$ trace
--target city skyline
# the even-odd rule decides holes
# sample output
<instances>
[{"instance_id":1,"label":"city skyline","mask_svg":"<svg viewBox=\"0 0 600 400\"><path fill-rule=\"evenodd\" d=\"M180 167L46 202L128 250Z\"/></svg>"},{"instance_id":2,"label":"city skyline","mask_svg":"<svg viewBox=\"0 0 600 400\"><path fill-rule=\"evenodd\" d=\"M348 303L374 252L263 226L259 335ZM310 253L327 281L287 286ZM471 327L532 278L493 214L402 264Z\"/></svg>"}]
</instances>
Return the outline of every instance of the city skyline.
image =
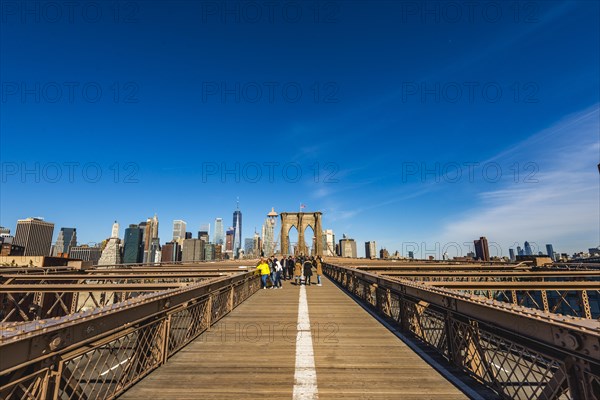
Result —
<instances>
[{"instance_id":1,"label":"city skyline","mask_svg":"<svg viewBox=\"0 0 600 400\"><path fill-rule=\"evenodd\" d=\"M541 253L553 257L553 254L547 254L548 248L559 254L577 254L596 247L600 248L600 244L584 244L573 250L554 249L554 244L526 240L513 242L510 246L505 247L492 240L488 244L486 236L470 242L463 242L451 241L443 243L437 242L419 242L409 241L401 243L395 248L377 244L376 253L383 249L389 250L390 254L397 252L403 256L409 258L411 253L418 258L426 259L428 255L436 255L436 259L442 259L445 252L451 257L464 257L471 253L476 254L477 258L486 259L484 253L489 257L506 257L511 259L511 249L515 255L537 255ZM140 224L129 224L124 226L130 226L117 238L124 240L127 235L127 231L133 228L142 230L141 237L146 239L148 244L141 243L141 252L142 259L137 262L142 262L144 256L144 247L150 246L151 238L147 240L143 230L154 229L144 224L159 218L155 213L155 216ZM78 229L61 227L50 221L55 227L48 256L55 251L54 247L59 239L63 229L76 231ZM115 229L119 232L119 221L115 220L112 225L112 234L97 241L83 242L77 241L77 246L100 243L114 237ZM359 245L356 251L357 257L367 257L367 249ZM486 252L480 254L477 248L479 240L484 240L484 247L489 249ZM338 235L346 237L360 243L355 234L350 233ZM252 236L248 237L242 237L241 244L241 249L245 249L245 240L252 240ZM276 241L280 234L279 225L271 239ZM290 238L297 238L297 230L292 227ZM43 217L29 217L19 221L24 221L32 218L47 222ZM160 240L161 246L172 241L172 238ZM324 227L323 232L324 234L330 231L336 236L335 230ZM186 225L186 221L173 219L173 223ZM380 238L371 238L364 243L379 242ZM15 231L8 226L0 224L0 226L9 230L13 236ZM154 228L160 239L160 228L158 222ZM210 243L216 244L215 237L211 236L209 231ZM265 220L263 220L263 234L259 236L264 240L264 228ZM196 233L187 231L195 238ZM172 224L170 232L174 232ZM241 211L237 208L234 212ZM338 244L339 240L333 243ZM131 259L129 262L136 262ZM307 243L312 242L307 239ZM167 226L162 228L166 230Z\"/></svg>"},{"instance_id":2,"label":"city skyline","mask_svg":"<svg viewBox=\"0 0 600 400\"><path fill-rule=\"evenodd\" d=\"M40 215L60 227L76 227L80 243L102 241L108 224L117 219L125 227L159 214L161 242L171 238L172 220L186 220L194 237L199 225L221 217L227 230L238 198L244 214L243 233L259 229L272 206L278 211L319 210L337 238L346 233L360 243L375 240L379 248L402 251L403 243L425 243L425 249L452 242L463 245L483 236L507 250L529 239L542 247L551 242L557 251L570 253L600 244L599 176L600 128L598 2L537 2L534 11L517 7L528 3L497 3L502 15L494 21L478 11L472 20L449 21L444 14L404 15L403 2L374 2L367 7L361 2L342 2L328 21L315 21L308 1L299 20L253 21L224 21L213 14L202 20L202 2L144 2L131 21L32 21L23 23L18 15L7 14L2 33L0 148L0 224L14 228L17 219ZM114 10L104 9L102 16L113 15Z\"/></svg>"}]
</instances>

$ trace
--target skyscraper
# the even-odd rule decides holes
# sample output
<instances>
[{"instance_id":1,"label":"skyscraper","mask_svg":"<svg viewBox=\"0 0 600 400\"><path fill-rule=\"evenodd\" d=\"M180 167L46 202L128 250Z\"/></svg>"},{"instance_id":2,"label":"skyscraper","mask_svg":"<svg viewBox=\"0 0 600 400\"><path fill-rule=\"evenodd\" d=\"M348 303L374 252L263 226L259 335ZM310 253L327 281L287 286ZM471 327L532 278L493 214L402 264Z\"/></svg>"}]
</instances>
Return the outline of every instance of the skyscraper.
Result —
<instances>
[{"instance_id":1,"label":"skyscraper","mask_svg":"<svg viewBox=\"0 0 600 400\"><path fill-rule=\"evenodd\" d=\"M161 262L165 263L168 262L175 262L180 261L181 255L181 247L178 242L172 241L173 242L168 242L163 245L161 249Z\"/></svg>"},{"instance_id":2,"label":"skyscraper","mask_svg":"<svg viewBox=\"0 0 600 400\"><path fill-rule=\"evenodd\" d=\"M323 231L324 246L323 247L324 251L323 252L325 256L334 256L336 255L335 250L335 236L333 230L329 229Z\"/></svg>"},{"instance_id":3,"label":"skyscraper","mask_svg":"<svg viewBox=\"0 0 600 400\"><path fill-rule=\"evenodd\" d=\"M525 255L533 255L533 252L531 247L528 241L525 241L524 244L524 249Z\"/></svg>"},{"instance_id":4,"label":"skyscraper","mask_svg":"<svg viewBox=\"0 0 600 400\"><path fill-rule=\"evenodd\" d=\"M122 263L121 246L121 241L119 237L119 225L117 221L115 221L112 227L111 236L108 240L100 258L97 265L113 265Z\"/></svg>"},{"instance_id":5,"label":"skyscraper","mask_svg":"<svg viewBox=\"0 0 600 400\"><path fill-rule=\"evenodd\" d=\"M148 253L148 258L146 262L151 263L160 263L161 261L161 248L159 238L153 238L152 240L150 249Z\"/></svg>"},{"instance_id":6,"label":"skyscraper","mask_svg":"<svg viewBox=\"0 0 600 400\"><path fill-rule=\"evenodd\" d=\"M367 241L369 242L365 242L365 257L368 259L373 259L377 258L376 242L374 241Z\"/></svg>"},{"instance_id":7,"label":"skyscraper","mask_svg":"<svg viewBox=\"0 0 600 400\"><path fill-rule=\"evenodd\" d=\"M209 232L207 228L202 226L200 231L198 231L198 236L197 238L205 241L205 243L209 243Z\"/></svg>"},{"instance_id":8,"label":"skyscraper","mask_svg":"<svg viewBox=\"0 0 600 400\"><path fill-rule=\"evenodd\" d=\"M211 243L205 243L204 246L204 260L209 261L211 261L215 259L215 245Z\"/></svg>"},{"instance_id":9,"label":"skyscraper","mask_svg":"<svg viewBox=\"0 0 600 400\"><path fill-rule=\"evenodd\" d=\"M475 240L474 243L476 258L482 261L488 261L490 260L488 242L486 237L480 237L480 239L479 240Z\"/></svg>"},{"instance_id":10,"label":"skyscraper","mask_svg":"<svg viewBox=\"0 0 600 400\"><path fill-rule=\"evenodd\" d=\"M554 255L553 245L551 244L546 244L546 249L548 257L549 257L554 261L556 261Z\"/></svg>"},{"instance_id":11,"label":"skyscraper","mask_svg":"<svg viewBox=\"0 0 600 400\"><path fill-rule=\"evenodd\" d=\"M71 247L76 247L77 245L76 228L63 228L59 232L55 245L53 247L52 256L58 256L61 254L68 254Z\"/></svg>"},{"instance_id":12,"label":"skyscraper","mask_svg":"<svg viewBox=\"0 0 600 400\"><path fill-rule=\"evenodd\" d=\"M517 255L522 256L524 255L524 253L521 247L519 246L517 246Z\"/></svg>"},{"instance_id":13,"label":"skyscraper","mask_svg":"<svg viewBox=\"0 0 600 400\"><path fill-rule=\"evenodd\" d=\"M218 245L223 245L224 243L224 234L222 218L216 218L215 222L214 235L214 243Z\"/></svg>"},{"instance_id":14,"label":"skyscraper","mask_svg":"<svg viewBox=\"0 0 600 400\"><path fill-rule=\"evenodd\" d=\"M182 254L182 262L192 262L201 261L204 259L204 255L205 241L198 239L187 239L183 241Z\"/></svg>"},{"instance_id":15,"label":"skyscraper","mask_svg":"<svg viewBox=\"0 0 600 400\"><path fill-rule=\"evenodd\" d=\"M347 238L344 234L342 239L339 241L340 249L340 256L343 257L347 257L356 258L357 256L356 243L354 239Z\"/></svg>"},{"instance_id":16,"label":"skyscraper","mask_svg":"<svg viewBox=\"0 0 600 400\"><path fill-rule=\"evenodd\" d=\"M240 247L241 249L242 227L242 214L239 208L239 202L238 202L236 211L234 211L233 216L233 229L234 233L233 242L233 254L234 258L237 258Z\"/></svg>"},{"instance_id":17,"label":"skyscraper","mask_svg":"<svg viewBox=\"0 0 600 400\"><path fill-rule=\"evenodd\" d=\"M252 239L253 241L253 254L255 257L259 257L263 255L261 252L262 246L262 242L260 236L257 232L255 232Z\"/></svg>"},{"instance_id":18,"label":"skyscraper","mask_svg":"<svg viewBox=\"0 0 600 400\"><path fill-rule=\"evenodd\" d=\"M231 252L233 251L234 237L234 232L233 228L230 228L230 229L226 231L226 235L225 250Z\"/></svg>"},{"instance_id":19,"label":"skyscraper","mask_svg":"<svg viewBox=\"0 0 600 400\"><path fill-rule=\"evenodd\" d=\"M123 263L142 263L143 261L144 248L143 237L144 229L135 224L131 224L128 228L125 229L124 240Z\"/></svg>"},{"instance_id":20,"label":"skyscraper","mask_svg":"<svg viewBox=\"0 0 600 400\"><path fill-rule=\"evenodd\" d=\"M180 242L184 240L185 239L186 227L186 222L182 220L174 220L173 223L173 236L172 241L176 242L174 241Z\"/></svg>"},{"instance_id":21,"label":"skyscraper","mask_svg":"<svg viewBox=\"0 0 600 400\"><path fill-rule=\"evenodd\" d=\"M25 256L46 256L50 255L54 225L54 224L43 220L42 218L26 218L28 219L18 220L15 235L14 244L25 248L24 253Z\"/></svg>"},{"instance_id":22,"label":"skyscraper","mask_svg":"<svg viewBox=\"0 0 600 400\"><path fill-rule=\"evenodd\" d=\"M245 238L244 241L244 248L245 254L246 256L250 256L254 255L254 239L252 238Z\"/></svg>"},{"instance_id":23,"label":"skyscraper","mask_svg":"<svg viewBox=\"0 0 600 400\"><path fill-rule=\"evenodd\" d=\"M275 250L274 228L274 224L272 224L271 219L267 218L264 223L262 227L262 247L263 251L266 256L270 256L274 254Z\"/></svg>"},{"instance_id":24,"label":"skyscraper","mask_svg":"<svg viewBox=\"0 0 600 400\"><path fill-rule=\"evenodd\" d=\"M515 253L514 249L510 248L509 251L509 255L510 261L514 261L516 260Z\"/></svg>"},{"instance_id":25,"label":"skyscraper","mask_svg":"<svg viewBox=\"0 0 600 400\"><path fill-rule=\"evenodd\" d=\"M156 258L154 257L156 256L151 254L152 251L155 251L155 247L153 247L153 243L155 239L158 239L158 219L156 215L152 218L148 218L146 222L145 230L144 235L144 262L151 262L148 260Z\"/></svg>"},{"instance_id":26,"label":"skyscraper","mask_svg":"<svg viewBox=\"0 0 600 400\"><path fill-rule=\"evenodd\" d=\"M78 259L85 261L90 261L93 265L97 265L102 253L102 249L99 247L91 247L87 245L81 246L74 246L70 248L69 254L69 258Z\"/></svg>"}]
</instances>

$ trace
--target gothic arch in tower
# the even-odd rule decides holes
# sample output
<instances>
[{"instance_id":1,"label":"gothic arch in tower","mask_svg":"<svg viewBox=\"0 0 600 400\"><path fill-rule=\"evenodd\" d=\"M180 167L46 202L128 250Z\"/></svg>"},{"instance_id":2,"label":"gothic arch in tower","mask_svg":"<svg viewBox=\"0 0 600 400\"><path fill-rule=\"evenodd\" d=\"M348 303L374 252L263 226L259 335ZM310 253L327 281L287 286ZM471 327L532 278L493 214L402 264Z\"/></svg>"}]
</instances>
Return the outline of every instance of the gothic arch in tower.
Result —
<instances>
[{"instance_id":1,"label":"gothic arch in tower","mask_svg":"<svg viewBox=\"0 0 600 400\"><path fill-rule=\"evenodd\" d=\"M322 212L298 212L292 213L284 212L280 214L281 218L281 232L280 236L281 240L281 251L282 255L289 255L289 232L292 227L296 228L298 232L298 252L308 256L308 247L305 242L304 233L307 227L310 226L314 233L315 241L315 245L312 252L312 255L323 255L322 230L322 226L321 224Z\"/></svg>"}]
</instances>

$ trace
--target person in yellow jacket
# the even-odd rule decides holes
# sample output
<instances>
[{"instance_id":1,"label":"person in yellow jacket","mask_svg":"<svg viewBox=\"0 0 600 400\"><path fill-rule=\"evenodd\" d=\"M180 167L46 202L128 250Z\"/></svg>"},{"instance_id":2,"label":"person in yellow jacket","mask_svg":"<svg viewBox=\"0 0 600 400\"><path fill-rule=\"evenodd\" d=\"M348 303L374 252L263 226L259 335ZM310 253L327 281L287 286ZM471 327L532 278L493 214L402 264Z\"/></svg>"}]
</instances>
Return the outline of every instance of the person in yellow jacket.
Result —
<instances>
[{"instance_id":1,"label":"person in yellow jacket","mask_svg":"<svg viewBox=\"0 0 600 400\"><path fill-rule=\"evenodd\" d=\"M262 257L259 263L256 268L259 273L260 273L261 277L262 288L267 290L267 279L270 275L270 269L268 263L263 259Z\"/></svg>"}]
</instances>

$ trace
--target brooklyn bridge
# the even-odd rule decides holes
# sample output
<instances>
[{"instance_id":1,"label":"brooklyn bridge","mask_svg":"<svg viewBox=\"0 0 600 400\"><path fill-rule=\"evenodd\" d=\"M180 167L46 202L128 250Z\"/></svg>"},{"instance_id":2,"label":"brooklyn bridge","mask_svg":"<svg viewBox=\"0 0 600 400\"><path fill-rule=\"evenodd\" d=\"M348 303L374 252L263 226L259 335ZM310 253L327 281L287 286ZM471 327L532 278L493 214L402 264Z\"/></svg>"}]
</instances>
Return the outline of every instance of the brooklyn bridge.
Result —
<instances>
[{"instance_id":1,"label":"brooklyn bridge","mask_svg":"<svg viewBox=\"0 0 600 400\"><path fill-rule=\"evenodd\" d=\"M260 290L260 278L254 274L256 259L210 263L155 265L118 265L79 270L62 267L1 269L0 399L93 399L278 398L483 399L600 399L600 270L570 266L543 268L519 265L417 261L403 262L325 257L323 286L297 286L285 280L282 290Z\"/></svg>"}]
</instances>

